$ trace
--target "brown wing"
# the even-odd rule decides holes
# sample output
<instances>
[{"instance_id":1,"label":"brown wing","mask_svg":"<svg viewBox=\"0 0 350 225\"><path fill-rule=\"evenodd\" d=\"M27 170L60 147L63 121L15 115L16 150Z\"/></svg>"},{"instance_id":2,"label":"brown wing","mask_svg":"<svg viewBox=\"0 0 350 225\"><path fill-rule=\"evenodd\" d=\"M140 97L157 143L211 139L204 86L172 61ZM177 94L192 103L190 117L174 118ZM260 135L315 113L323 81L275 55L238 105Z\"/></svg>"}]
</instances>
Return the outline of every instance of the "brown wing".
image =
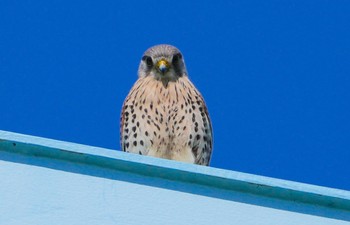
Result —
<instances>
[{"instance_id":1,"label":"brown wing","mask_svg":"<svg viewBox=\"0 0 350 225\"><path fill-rule=\"evenodd\" d=\"M126 151L124 132L125 114L127 106L126 103L127 99L126 98L123 104L120 118L120 142L122 151Z\"/></svg>"},{"instance_id":2,"label":"brown wing","mask_svg":"<svg viewBox=\"0 0 350 225\"><path fill-rule=\"evenodd\" d=\"M194 155L196 164L205 165L209 165L212 153L213 141L212 126L207 107L203 98L200 93L189 80L187 80L191 94L188 97L191 109L192 125L193 127L191 132L192 136L191 148Z\"/></svg>"},{"instance_id":3,"label":"brown wing","mask_svg":"<svg viewBox=\"0 0 350 225\"><path fill-rule=\"evenodd\" d=\"M148 145L149 141L145 135L146 131L142 126L145 122L142 115L143 115L142 107L145 107L143 100L142 93L143 91L142 86L144 86L144 79L139 79L134 85L125 100L123 106L120 121L120 137L121 147L123 151L128 152L144 155L148 152Z\"/></svg>"},{"instance_id":4,"label":"brown wing","mask_svg":"<svg viewBox=\"0 0 350 225\"><path fill-rule=\"evenodd\" d=\"M198 103L198 111L196 114L199 116L200 120L195 126L199 124L198 126L199 126L198 130L195 135L192 150L194 154L196 159L195 162L196 164L205 165L209 165L211 157L212 151L212 144L213 140L212 129L211 121L209 117L208 111L204 101L202 97L201 98L201 99ZM195 127L195 131L196 131L196 127Z\"/></svg>"}]
</instances>

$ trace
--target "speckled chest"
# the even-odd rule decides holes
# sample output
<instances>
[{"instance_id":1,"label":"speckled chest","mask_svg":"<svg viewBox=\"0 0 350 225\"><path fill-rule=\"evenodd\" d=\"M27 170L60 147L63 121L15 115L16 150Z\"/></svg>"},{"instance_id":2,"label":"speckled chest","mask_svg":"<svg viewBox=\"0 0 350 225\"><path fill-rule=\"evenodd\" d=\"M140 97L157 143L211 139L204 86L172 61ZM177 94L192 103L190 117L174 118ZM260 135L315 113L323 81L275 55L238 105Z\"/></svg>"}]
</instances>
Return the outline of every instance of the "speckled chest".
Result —
<instances>
[{"instance_id":1,"label":"speckled chest","mask_svg":"<svg viewBox=\"0 0 350 225\"><path fill-rule=\"evenodd\" d=\"M122 140L123 146L123 150L143 154L147 154L147 149L154 147L159 151L180 151L188 146L192 145L196 142L208 139L205 133L209 133L209 126L202 99L199 93L192 87L183 82L170 83L166 88L161 82L152 82L145 80L142 82L136 83L133 89L129 94L124 104L122 119L123 123L122 131L123 135Z\"/></svg>"}]
</instances>

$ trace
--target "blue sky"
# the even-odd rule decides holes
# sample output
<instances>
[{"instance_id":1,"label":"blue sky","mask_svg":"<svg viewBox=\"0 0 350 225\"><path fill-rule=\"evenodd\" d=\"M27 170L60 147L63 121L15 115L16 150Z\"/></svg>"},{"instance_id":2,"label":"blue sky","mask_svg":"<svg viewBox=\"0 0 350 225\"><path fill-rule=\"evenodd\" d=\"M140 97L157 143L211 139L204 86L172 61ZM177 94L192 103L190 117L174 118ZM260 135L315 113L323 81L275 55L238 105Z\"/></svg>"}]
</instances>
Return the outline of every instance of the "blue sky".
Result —
<instances>
[{"instance_id":1,"label":"blue sky","mask_svg":"<svg viewBox=\"0 0 350 225\"><path fill-rule=\"evenodd\" d=\"M0 4L0 92L1 107L0 129L10 131L119 150L119 117L122 103L129 90L137 78L137 68L143 52L150 46L165 43L177 46L183 52L190 78L203 95L208 106L214 129L214 151L211 165L215 167L314 184L350 190L350 63L350 3L346 1L218 1L211 3L198 3L186 1L139 2L135 1L24 1L2 0Z\"/></svg>"}]
</instances>

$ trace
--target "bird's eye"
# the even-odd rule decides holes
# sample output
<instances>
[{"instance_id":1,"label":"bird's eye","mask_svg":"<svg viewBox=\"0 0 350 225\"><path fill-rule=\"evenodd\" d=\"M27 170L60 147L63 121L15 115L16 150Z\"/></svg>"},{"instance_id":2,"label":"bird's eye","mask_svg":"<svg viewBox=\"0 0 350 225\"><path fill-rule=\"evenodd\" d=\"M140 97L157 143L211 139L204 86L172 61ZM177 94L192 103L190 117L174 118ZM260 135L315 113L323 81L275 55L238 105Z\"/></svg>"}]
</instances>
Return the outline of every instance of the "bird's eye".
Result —
<instances>
[{"instance_id":1,"label":"bird's eye","mask_svg":"<svg viewBox=\"0 0 350 225\"><path fill-rule=\"evenodd\" d=\"M172 63L175 64L177 64L179 61L180 60L182 59L182 54L180 53L178 53L174 55L172 59Z\"/></svg>"},{"instance_id":2,"label":"bird's eye","mask_svg":"<svg viewBox=\"0 0 350 225\"><path fill-rule=\"evenodd\" d=\"M142 57L142 61L144 61L148 67L152 67L153 65L153 61L151 57L146 55Z\"/></svg>"}]
</instances>

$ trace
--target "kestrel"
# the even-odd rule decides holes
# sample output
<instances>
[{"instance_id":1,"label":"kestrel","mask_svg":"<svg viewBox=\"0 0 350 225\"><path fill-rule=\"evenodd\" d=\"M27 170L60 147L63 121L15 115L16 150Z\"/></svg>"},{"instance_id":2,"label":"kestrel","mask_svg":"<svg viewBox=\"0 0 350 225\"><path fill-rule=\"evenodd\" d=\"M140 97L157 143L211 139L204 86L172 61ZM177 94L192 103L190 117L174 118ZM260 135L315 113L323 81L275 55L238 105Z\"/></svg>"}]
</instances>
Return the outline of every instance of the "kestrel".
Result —
<instances>
[{"instance_id":1,"label":"kestrel","mask_svg":"<svg viewBox=\"0 0 350 225\"><path fill-rule=\"evenodd\" d=\"M121 115L120 131L121 145L123 151L144 155L157 157L203 165L209 165L212 151L212 128L206 105L202 96L189 79L182 54L176 47L169 45L158 45L148 49L144 54L141 60L138 71L138 79L130 91L124 102Z\"/></svg>"}]
</instances>

